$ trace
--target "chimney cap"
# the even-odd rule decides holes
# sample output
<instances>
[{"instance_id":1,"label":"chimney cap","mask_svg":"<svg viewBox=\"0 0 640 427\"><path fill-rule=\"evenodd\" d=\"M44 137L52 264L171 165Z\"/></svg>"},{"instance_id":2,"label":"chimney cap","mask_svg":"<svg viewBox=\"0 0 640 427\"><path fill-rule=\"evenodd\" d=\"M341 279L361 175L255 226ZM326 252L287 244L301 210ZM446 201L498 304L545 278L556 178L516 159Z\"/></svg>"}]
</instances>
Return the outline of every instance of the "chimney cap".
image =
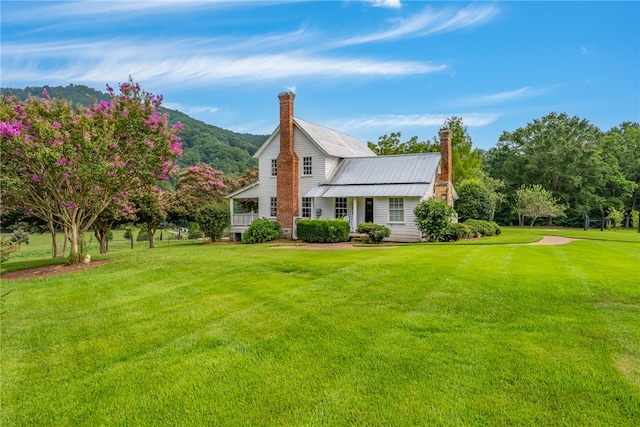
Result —
<instances>
[{"instance_id":1,"label":"chimney cap","mask_svg":"<svg viewBox=\"0 0 640 427\"><path fill-rule=\"evenodd\" d=\"M291 98L295 97L295 93L291 91L287 91L289 92L282 92L278 94L278 97L281 98L287 98L291 97Z\"/></svg>"}]
</instances>

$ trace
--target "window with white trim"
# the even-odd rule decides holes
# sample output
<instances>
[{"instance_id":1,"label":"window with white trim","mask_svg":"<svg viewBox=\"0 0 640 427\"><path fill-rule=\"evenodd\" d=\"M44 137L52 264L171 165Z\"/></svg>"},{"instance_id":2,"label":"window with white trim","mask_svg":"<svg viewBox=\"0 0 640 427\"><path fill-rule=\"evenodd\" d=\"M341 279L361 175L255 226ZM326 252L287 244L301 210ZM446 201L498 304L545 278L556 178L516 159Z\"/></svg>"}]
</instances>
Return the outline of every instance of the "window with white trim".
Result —
<instances>
[{"instance_id":1,"label":"window with white trim","mask_svg":"<svg viewBox=\"0 0 640 427\"><path fill-rule=\"evenodd\" d=\"M345 198L336 198L335 201L335 219L339 219L343 218L347 216L347 199Z\"/></svg>"},{"instance_id":2,"label":"window with white trim","mask_svg":"<svg viewBox=\"0 0 640 427\"><path fill-rule=\"evenodd\" d=\"M277 176L277 159L271 159L271 176Z\"/></svg>"},{"instance_id":3,"label":"window with white trim","mask_svg":"<svg viewBox=\"0 0 640 427\"><path fill-rule=\"evenodd\" d=\"M270 200L270 216L272 217L276 217L277 215L277 198L275 197L271 197Z\"/></svg>"},{"instance_id":4,"label":"window with white trim","mask_svg":"<svg viewBox=\"0 0 640 427\"><path fill-rule=\"evenodd\" d=\"M303 175L312 175L312 157L303 157Z\"/></svg>"},{"instance_id":5,"label":"window with white trim","mask_svg":"<svg viewBox=\"0 0 640 427\"><path fill-rule=\"evenodd\" d=\"M302 198L301 209L301 216L304 218L311 218L312 206L312 200L313 199L304 197Z\"/></svg>"},{"instance_id":6,"label":"window with white trim","mask_svg":"<svg viewBox=\"0 0 640 427\"><path fill-rule=\"evenodd\" d=\"M389 198L389 222L404 222L404 198Z\"/></svg>"}]
</instances>

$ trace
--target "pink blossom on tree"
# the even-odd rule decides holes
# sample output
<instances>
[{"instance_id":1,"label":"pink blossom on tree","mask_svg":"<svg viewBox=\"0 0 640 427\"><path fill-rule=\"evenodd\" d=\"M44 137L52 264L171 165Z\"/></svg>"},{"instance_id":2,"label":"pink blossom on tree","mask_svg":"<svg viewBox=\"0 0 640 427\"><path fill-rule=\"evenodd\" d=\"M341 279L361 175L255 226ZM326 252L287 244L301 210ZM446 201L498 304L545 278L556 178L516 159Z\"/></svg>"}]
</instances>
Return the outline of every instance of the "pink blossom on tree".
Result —
<instances>
[{"instance_id":1,"label":"pink blossom on tree","mask_svg":"<svg viewBox=\"0 0 640 427\"><path fill-rule=\"evenodd\" d=\"M176 157L181 154L180 127L168 128L166 116L156 112L163 98L142 91L138 85L130 81L120 85L119 93L108 87L112 102L102 101L82 110L76 110L68 102L49 97L45 90L42 97L31 97L23 103L12 97L0 97L0 147L2 151L1 170L3 203L32 210L36 216L46 221L52 220L70 232L72 259L77 260L81 236L120 193L155 186L158 179L166 179L174 170Z\"/></svg>"}]
</instances>

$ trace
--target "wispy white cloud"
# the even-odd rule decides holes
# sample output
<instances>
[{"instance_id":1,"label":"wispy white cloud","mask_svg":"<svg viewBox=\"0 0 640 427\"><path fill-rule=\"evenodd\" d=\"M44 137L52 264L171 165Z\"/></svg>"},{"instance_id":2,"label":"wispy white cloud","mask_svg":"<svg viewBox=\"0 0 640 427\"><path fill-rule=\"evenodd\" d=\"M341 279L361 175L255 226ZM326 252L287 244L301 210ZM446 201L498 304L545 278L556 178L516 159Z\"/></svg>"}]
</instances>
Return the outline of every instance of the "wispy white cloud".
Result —
<instances>
[{"instance_id":1,"label":"wispy white cloud","mask_svg":"<svg viewBox=\"0 0 640 427\"><path fill-rule=\"evenodd\" d=\"M462 104L465 105L490 105L539 96L549 92L551 88L524 87L515 90L483 95L466 97L457 100L453 102L458 105Z\"/></svg>"},{"instance_id":2,"label":"wispy white cloud","mask_svg":"<svg viewBox=\"0 0 640 427\"><path fill-rule=\"evenodd\" d=\"M47 21L54 21L62 19L75 19L85 17L98 17L109 20L118 20L129 19L139 15L174 13L192 10L218 8L225 8L249 6L250 2L238 0L233 1L225 0L193 0L185 1L163 0L139 0L135 1L123 0L85 0L83 1L49 2L35 3L28 8L2 10L10 14L4 18L14 21L33 20L35 15ZM266 6L275 2L271 1L262 3ZM254 1L252 7L257 5Z\"/></svg>"},{"instance_id":3,"label":"wispy white cloud","mask_svg":"<svg viewBox=\"0 0 640 427\"><path fill-rule=\"evenodd\" d=\"M405 127L427 127L442 126L445 121L452 116L461 117L465 125L471 127L479 127L488 125L496 121L501 115L497 113L457 113L453 114L391 115L380 115L365 117L358 117L346 119L340 119L331 121L326 125L344 132L365 129L399 129Z\"/></svg>"},{"instance_id":4,"label":"wispy white cloud","mask_svg":"<svg viewBox=\"0 0 640 427\"><path fill-rule=\"evenodd\" d=\"M176 103L168 102L164 102L163 106L167 108L177 110L189 115L210 114L216 113L220 110L218 107L210 106L201 106L187 105Z\"/></svg>"},{"instance_id":5,"label":"wispy white cloud","mask_svg":"<svg viewBox=\"0 0 640 427\"><path fill-rule=\"evenodd\" d=\"M178 83L186 85L232 81L236 83L257 82L312 78L372 77L377 78L423 74L446 70L446 65L412 61L390 61L356 57L339 57L292 50L270 53L257 53L248 49L235 50L228 45L219 49L215 45L202 43L193 45L187 40L162 41L156 44L133 40L104 40L99 42L73 41L31 44L3 44L3 57L2 72L4 80L15 82L92 82L121 81L131 75L140 82L152 80L158 84L169 84Z\"/></svg>"},{"instance_id":6,"label":"wispy white cloud","mask_svg":"<svg viewBox=\"0 0 640 427\"><path fill-rule=\"evenodd\" d=\"M484 24L489 21L498 13L498 9L493 5L471 5L463 9L456 10L450 8L439 10L428 8L423 12L407 18L393 19L391 28L377 32L350 37L335 44L339 46L346 46L386 40L393 40L410 37L416 37L458 30L467 27Z\"/></svg>"},{"instance_id":7,"label":"wispy white cloud","mask_svg":"<svg viewBox=\"0 0 640 427\"><path fill-rule=\"evenodd\" d=\"M401 8L401 1L399 0L367 0L367 2L373 4L371 5L375 7L396 8Z\"/></svg>"}]
</instances>

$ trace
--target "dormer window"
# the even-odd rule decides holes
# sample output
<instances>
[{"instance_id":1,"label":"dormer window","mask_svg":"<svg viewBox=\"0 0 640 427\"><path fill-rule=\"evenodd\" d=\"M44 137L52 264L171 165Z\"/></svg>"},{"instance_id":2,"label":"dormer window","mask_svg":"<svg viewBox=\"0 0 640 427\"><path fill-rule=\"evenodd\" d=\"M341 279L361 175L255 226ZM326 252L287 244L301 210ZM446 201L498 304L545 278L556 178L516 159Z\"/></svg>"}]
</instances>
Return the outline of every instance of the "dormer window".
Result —
<instances>
[{"instance_id":1,"label":"dormer window","mask_svg":"<svg viewBox=\"0 0 640 427\"><path fill-rule=\"evenodd\" d=\"M271 159L271 176L277 176L277 159Z\"/></svg>"},{"instance_id":2,"label":"dormer window","mask_svg":"<svg viewBox=\"0 0 640 427\"><path fill-rule=\"evenodd\" d=\"M307 176L312 175L312 157L303 157L303 176Z\"/></svg>"}]
</instances>

